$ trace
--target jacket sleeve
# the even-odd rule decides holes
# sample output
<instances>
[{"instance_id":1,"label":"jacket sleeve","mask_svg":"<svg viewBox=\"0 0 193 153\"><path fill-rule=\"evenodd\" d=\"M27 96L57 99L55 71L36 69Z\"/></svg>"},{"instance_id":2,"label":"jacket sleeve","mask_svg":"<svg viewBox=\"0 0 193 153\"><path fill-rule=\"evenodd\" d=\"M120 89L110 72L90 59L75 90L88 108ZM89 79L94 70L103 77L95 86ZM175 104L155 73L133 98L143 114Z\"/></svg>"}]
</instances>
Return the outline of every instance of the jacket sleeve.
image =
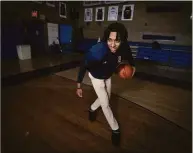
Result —
<instances>
[{"instance_id":1,"label":"jacket sleeve","mask_svg":"<svg viewBox=\"0 0 193 153\"><path fill-rule=\"evenodd\" d=\"M135 67L135 65L131 50L130 46L126 43L125 43L122 49L122 60L120 64L128 64L134 67Z\"/></svg>"},{"instance_id":2,"label":"jacket sleeve","mask_svg":"<svg viewBox=\"0 0 193 153\"><path fill-rule=\"evenodd\" d=\"M87 66L86 63L85 58L84 58L81 63L80 66L77 79L77 83L81 83L83 80L87 70Z\"/></svg>"},{"instance_id":3,"label":"jacket sleeve","mask_svg":"<svg viewBox=\"0 0 193 153\"><path fill-rule=\"evenodd\" d=\"M125 51L125 56L128 62L131 66L135 67L135 65L134 58L133 58L131 49L129 45L128 44L127 51Z\"/></svg>"},{"instance_id":4,"label":"jacket sleeve","mask_svg":"<svg viewBox=\"0 0 193 153\"><path fill-rule=\"evenodd\" d=\"M121 49L122 55L121 63L118 64L116 70L117 73L121 67L126 64L128 64L134 67L135 67L135 65L134 61L130 47L126 42L122 47Z\"/></svg>"}]
</instances>

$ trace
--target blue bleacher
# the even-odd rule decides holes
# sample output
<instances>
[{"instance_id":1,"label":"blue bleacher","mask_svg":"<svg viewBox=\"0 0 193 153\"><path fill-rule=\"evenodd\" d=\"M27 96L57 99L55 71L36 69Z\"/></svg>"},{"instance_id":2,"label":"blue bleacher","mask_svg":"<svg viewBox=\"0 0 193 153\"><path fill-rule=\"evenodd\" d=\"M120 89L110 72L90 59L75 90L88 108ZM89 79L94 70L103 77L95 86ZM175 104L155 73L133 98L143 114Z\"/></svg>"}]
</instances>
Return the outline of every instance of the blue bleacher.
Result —
<instances>
[{"instance_id":1,"label":"blue bleacher","mask_svg":"<svg viewBox=\"0 0 193 153\"><path fill-rule=\"evenodd\" d=\"M137 49L136 54L136 59L148 60L153 61L173 67L183 67L181 68L191 67L192 65L192 46L173 45L165 44L160 44L161 48L162 49L158 50L152 49L152 45L151 43L139 42L129 42L127 43L131 46L136 46ZM83 39L79 44L77 49L84 52L86 51L92 46L97 43L97 39Z\"/></svg>"}]
</instances>

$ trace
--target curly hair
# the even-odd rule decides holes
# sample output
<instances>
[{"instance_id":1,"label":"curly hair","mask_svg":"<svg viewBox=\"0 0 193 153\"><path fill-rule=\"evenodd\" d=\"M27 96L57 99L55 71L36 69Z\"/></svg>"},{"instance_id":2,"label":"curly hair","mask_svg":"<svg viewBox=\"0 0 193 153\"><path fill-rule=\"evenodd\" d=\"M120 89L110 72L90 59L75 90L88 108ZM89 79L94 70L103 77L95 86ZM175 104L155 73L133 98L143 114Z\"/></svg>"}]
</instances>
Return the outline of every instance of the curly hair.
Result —
<instances>
[{"instance_id":1,"label":"curly hair","mask_svg":"<svg viewBox=\"0 0 193 153\"><path fill-rule=\"evenodd\" d=\"M121 42L126 42L128 37L128 32L126 28L123 24L117 22L115 23L110 24L104 32L104 35L102 40L105 41L107 41L111 32L117 32L117 39L123 41Z\"/></svg>"}]
</instances>

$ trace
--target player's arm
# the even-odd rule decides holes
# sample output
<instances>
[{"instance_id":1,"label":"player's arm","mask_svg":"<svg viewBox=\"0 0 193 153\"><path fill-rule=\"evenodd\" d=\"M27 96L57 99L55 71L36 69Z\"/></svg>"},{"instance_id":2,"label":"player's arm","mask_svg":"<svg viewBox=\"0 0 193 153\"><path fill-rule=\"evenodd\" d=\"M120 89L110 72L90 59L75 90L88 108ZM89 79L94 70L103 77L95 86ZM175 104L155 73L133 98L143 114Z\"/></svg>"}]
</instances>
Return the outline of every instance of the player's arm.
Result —
<instances>
[{"instance_id":1,"label":"player's arm","mask_svg":"<svg viewBox=\"0 0 193 153\"><path fill-rule=\"evenodd\" d=\"M92 70L100 67L101 66L100 61L90 60L87 59L87 56L85 56L83 61L81 62L77 78L77 86L76 93L79 97L83 97L83 91L81 85L82 82L85 76L87 70L93 69Z\"/></svg>"},{"instance_id":2,"label":"player's arm","mask_svg":"<svg viewBox=\"0 0 193 153\"><path fill-rule=\"evenodd\" d=\"M81 84L83 80L87 70L87 67L85 63L85 59L81 62L80 66L77 79L77 88L81 88Z\"/></svg>"},{"instance_id":3,"label":"player's arm","mask_svg":"<svg viewBox=\"0 0 193 153\"><path fill-rule=\"evenodd\" d=\"M134 61L131 50L130 46L129 46L126 42L123 46L122 50L123 56L122 55L123 58L121 62L118 67L119 70L119 67L122 67L122 65L126 65L127 64L133 67L133 73L132 77L134 75L136 70Z\"/></svg>"},{"instance_id":4,"label":"player's arm","mask_svg":"<svg viewBox=\"0 0 193 153\"><path fill-rule=\"evenodd\" d=\"M128 44L128 51L126 53L126 58L128 62L133 68L133 74L132 77L135 73L136 71L133 55L132 57L132 52L130 47Z\"/></svg>"},{"instance_id":5,"label":"player's arm","mask_svg":"<svg viewBox=\"0 0 193 153\"><path fill-rule=\"evenodd\" d=\"M86 73L87 69L85 62L85 57L84 60L81 62L78 74L77 81L77 86L76 93L78 96L79 97L83 97L83 92L81 86L81 84L83 80Z\"/></svg>"}]
</instances>

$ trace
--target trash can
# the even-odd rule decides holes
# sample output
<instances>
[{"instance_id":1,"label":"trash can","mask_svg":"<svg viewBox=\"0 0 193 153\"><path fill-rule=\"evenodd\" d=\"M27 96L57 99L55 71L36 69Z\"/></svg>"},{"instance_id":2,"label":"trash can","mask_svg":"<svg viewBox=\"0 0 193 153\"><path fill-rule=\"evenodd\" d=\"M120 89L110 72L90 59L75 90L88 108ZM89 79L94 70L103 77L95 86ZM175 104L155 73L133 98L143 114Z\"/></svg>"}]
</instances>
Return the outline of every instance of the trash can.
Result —
<instances>
[{"instance_id":1,"label":"trash can","mask_svg":"<svg viewBox=\"0 0 193 153\"><path fill-rule=\"evenodd\" d=\"M17 45L17 50L18 58L21 60L31 59L31 46L29 45Z\"/></svg>"}]
</instances>

